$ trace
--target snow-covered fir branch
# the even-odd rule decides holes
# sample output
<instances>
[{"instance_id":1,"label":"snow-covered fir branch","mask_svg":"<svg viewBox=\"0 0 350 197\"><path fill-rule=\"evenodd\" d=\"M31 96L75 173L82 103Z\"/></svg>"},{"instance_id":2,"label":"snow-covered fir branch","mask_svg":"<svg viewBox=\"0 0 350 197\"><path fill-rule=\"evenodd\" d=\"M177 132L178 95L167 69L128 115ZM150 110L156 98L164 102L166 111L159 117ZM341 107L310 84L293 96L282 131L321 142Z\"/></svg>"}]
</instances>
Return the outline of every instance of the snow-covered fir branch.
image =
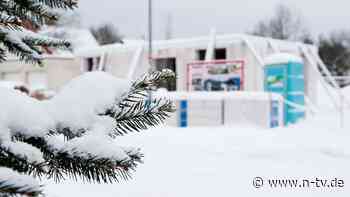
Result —
<instances>
[{"instance_id":1,"label":"snow-covered fir branch","mask_svg":"<svg viewBox=\"0 0 350 197\"><path fill-rule=\"evenodd\" d=\"M20 174L8 168L6 168L0 167L0 196L16 196L19 194L29 196L37 196L42 193L42 186L33 178L29 176Z\"/></svg>"},{"instance_id":2,"label":"snow-covered fir branch","mask_svg":"<svg viewBox=\"0 0 350 197\"><path fill-rule=\"evenodd\" d=\"M172 80L175 78L175 74L169 69L165 69L161 71L156 71L150 74L146 74L131 84L131 88L128 92L121 97L121 99L116 101L112 108L107 110L105 115L112 117L116 120L117 124L110 135L114 137L125 134L129 132L144 130L157 125L170 116L167 116L175 111L175 107L172 101L166 98L153 98L150 93L155 90L160 83L164 81Z\"/></svg>"},{"instance_id":3,"label":"snow-covered fir branch","mask_svg":"<svg viewBox=\"0 0 350 197\"><path fill-rule=\"evenodd\" d=\"M33 62L37 63L42 64L41 59L42 61L41 53L42 55L42 47L56 47L69 48L70 46L69 42L62 40L51 38L44 36L40 36L34 33L23 28L20 28L16 30L0 27L0 36L3 41L3 47L7 49L7 51L16 55L21 59L28 62Z\"/></svg>"},{"instance_id":4,"label":"snow-covered fir branch","mask_svg":"<svg viewBox=\"0 0 350 197\"><path fill-rule=\"evenodd\" d=\"M160 81L174 77L173 73L165 70L146 75L136 82L116 78L104 72L95 72L87 73L73 80L58 93L53 99L41 102L27 96L15 90L0 88L0 196L38 196L42 194L42 188L34 179L28 176L48 178L60 181L66 178L81 179L90 182L102 182L109 183L131 178L131 173L142 160L143 155L139 148L121 147L113 139L122 133L124 134L133 131L140 131L159 124L174 111L172 101L165 99L154 99L147 96L158 86ZM6 60L6 54L11 53L16 55L23 61L42 64L42 47L61 47L66 49L70 46L68 42L38 35L32 31L41 26L48 20L57 20L58 13L56 9L72 9L77 5L77 0L0 0L0 62Z\"/></svg>"},{"instance_id":5,"label":"snow-covered fir branch","mask_svg":"<svg viewBox=\"0 0 350 197\"><path fill-rule=\"evenodd\" d=\"M56 9L72 9L77 6L77 1L71 0L0 0L0 62L6 60L6 52L9 52L17 56L22 60L28 62L42 64L41 57L42 47L62 47L66 48L69 47L69 43L65 41L50 39L46 37L41 37L33 32L31 31L40 27L46 22L50 20L57 20L59 13ZM25 28L31 29L29 31Z\"/></svg>"},{"instance_id":6,"label":"snow-covered fir branch","mask_svg":"<svg viewBox=\"0 0 350 197\"><path fill-rule=\"evenodd\" d=\"M149 100L148 93L162 80L168 80L175 76L165 70L149 74L134 82L116 78L104 72L91 72L74 79L68 84L52 99L44 102L40 102L14 90L0 89L0 97L5 99L0 102L0 129L0 156L5 162L0 162L0 166L11 168L13 165L15 170L42 177L51 178L57 181L65 180L65 178L80 179L91 182L114 182L123 179L127 180L131 177L131 173L142 160L143 155L139 148L119 146L113 139L119 135L135 131L140 131L161 124L174 110L174 105L170 100L157 98Z\"/></svg>"},{"instance_id":7,"label":"snow-covered fir branch","mask_svg":"<svg viewBox=\"0 0 350 197\"><path fill-rule=\"evenodd\" d=\"M16 16L12 16L5 13L0 13L0 24L4 26L5 27L9 28L13 28L15 29L23 24L22 23L22 22L20 18Z\"/></svg>"}]
</instances>

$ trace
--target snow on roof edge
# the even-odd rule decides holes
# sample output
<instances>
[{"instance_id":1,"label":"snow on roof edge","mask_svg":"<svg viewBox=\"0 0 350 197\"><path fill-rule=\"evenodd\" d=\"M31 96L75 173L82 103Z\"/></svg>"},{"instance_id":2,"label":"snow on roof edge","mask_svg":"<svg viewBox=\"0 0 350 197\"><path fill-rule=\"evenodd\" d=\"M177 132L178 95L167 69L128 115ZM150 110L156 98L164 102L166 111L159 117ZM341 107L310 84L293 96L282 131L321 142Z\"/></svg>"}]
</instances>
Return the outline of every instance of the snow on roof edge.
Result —
<instances>
[{"instance_id":1,"label":"snow on roof edge","mask_svg":"<svg viewBox=\"0 0 350 197\"><path fill-rule=\"evenodd\" d=\"M74 59L76 56L72 53L69 52L65 53L61 53L45 54L44 54L40 56L44 59L65 59L69 60L70 59ZM8 61L20 61L20 58L16 56L9 55L9 57L5 60Z\"/></svg>"},{"instance_id":2,"label":"snow on roof edge","mask_svg":"<svg viewBox=\"0 0 350 197\"><path fill-rule=\"evenodd\" d=\"M112 51L116 51L125 52L135 50L140 46L144 45L144 50L148 50L146 46L148 41L143 40L139 40L139 43L134 40L132 43L120 44L119 43L100 46L92 48L83 48L76 52L76 55L79 57L98 56ZM157 49L172 48L181 46L185 48L188 47L197 47L206 48L211 38L208 34L208 36L202 36L187 38L182 38L167 40L154 40L154 48ZM243 39L247 39L253 41L273 41L279 44L284 45L294 45L294 46L298 44L311 47L316 48L314 45L306 44L300 42L296 42L281 40L265 37L260 37L251 35L243 34L224 34L216 36L216 45L218 46L228 44L236 41L240 41Z\"/></svg>"},{"instance_id":3,"label":"snow on roof edge","mask_svg":"<svg viewBox=\"0 0 350 197\"><path fill-rule=\"evenodd\" d=\"M0 81L0 87L4 88L8 88L12 89L16 87L17 86L24 86L26 85L22 82L18 81Z\"/></svg>"},{"instance_id":4,"label":"snow on roof edge","mask_svg":"<svg viewBox=\"0 0 350 197\"><path fill-rule=\"evenodd\" d=\"M282 96L276 93L262 92L243 91L227 92L175 92L161 91L157 91L155 94L156 97L164 97L169 98L173 100L182 100L186 99L197 100L213 100L232 99L259 100L267 100L271 99L276 100L283 100Z\"/></svg>"},{"instance_id":5,"label":"snow on roof edge","mask_svg":"<svg viewBox=\"0 0 350 197\"><path fill-rule=\"evenodd\" d=\"M303 62L302 58L296 55L288 53L276 53L269 56L264 59L265 65L269 65L285 63L291 62L298 63L303 63Z\"/></svg>"}]
</instances>

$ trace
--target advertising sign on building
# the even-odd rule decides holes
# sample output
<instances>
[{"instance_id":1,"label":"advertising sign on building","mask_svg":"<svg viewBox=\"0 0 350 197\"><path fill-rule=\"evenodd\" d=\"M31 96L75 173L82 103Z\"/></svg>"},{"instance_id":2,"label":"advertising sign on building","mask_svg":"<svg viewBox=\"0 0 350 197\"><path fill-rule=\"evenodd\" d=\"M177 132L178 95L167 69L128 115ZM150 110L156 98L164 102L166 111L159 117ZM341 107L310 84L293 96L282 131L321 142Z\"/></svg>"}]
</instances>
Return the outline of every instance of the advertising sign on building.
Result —
<instances>
[{"instance_id":1,"label":"advertising sign on building","mask_svg":"<svg viewBox=\"0 0 350 197\"><path fill-rule=\"evenodd\" d=\"M191 91L236 91L243 90L244 74L244 61L215 61L211 62L200 62L192 63L188 64L188 90Z\"/></svg>"}]
</instances>

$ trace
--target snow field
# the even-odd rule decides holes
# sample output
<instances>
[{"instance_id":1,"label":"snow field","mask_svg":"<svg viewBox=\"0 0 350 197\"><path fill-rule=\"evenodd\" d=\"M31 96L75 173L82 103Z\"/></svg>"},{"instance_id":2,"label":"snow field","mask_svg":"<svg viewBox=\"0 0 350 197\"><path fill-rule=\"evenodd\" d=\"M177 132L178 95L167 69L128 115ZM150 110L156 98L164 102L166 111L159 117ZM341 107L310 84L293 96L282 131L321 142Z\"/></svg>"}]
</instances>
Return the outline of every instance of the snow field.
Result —
<instances>
[{"instance_id":1,"label":"snow field","mask_svg":"<svg viewBox=\"0 0 350 197\"><path fill-rule=\"evenodd\" d=\"M350 192L350 172L347 168L350 164L350 141L349 125L344 129L338 129L336 116L329 114L308 120L293 127L268 130L246 127L190 128L184 129L163 127L123 137L117 139L118 144L126 144L141 147L145 155L145 163L137 168L132 180L118 184L108 185L101 185L67 182L59 184L48 183L47 192L53 196L97 196L109 197L122 196L137 197L141 196L158 197L190 197L195 196L208 197L217 196L221 197L244 196L317 196L348 196ZM267 186L259 189L253 188L253 181L254 177L289 179L310 179L319 178L332 179L336 178L345 180L345 187L326 189L314 188L272 189Z\"/></svg>"}]
</instances>

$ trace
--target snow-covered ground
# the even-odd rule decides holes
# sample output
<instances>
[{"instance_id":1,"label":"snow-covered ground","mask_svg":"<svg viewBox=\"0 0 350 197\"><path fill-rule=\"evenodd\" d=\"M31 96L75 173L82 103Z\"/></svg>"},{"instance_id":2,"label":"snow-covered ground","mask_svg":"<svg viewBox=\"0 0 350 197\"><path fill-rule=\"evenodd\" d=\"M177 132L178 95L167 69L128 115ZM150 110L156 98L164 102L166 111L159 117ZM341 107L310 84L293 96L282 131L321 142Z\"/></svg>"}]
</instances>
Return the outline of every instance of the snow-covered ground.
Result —
<instances>
[{"instance_id":1,"label":"snow-covered ground","mask_svg":"<svg viewBox=\"0 0 350 197\"><path fill-rule=\"evenodd\" d=\"M47 182L46 192L54 197L73 196L89 196L112 197L120 196L137 197L191 197L198 196L202 197L263 196L342 196L347 197L350 193L350 116L347 116L348 125L343 129L338 129L338 120L335 114L330 113L324 116L318 116L292 127L267 130L246 127L194 128L187 129L173 128L162 128L152 129L142 133L132 134L118 139L118 144L133 145L142 148L145 154L144 163L137 168L132 180L111 185L105 184L87 184L70 181L58 184ZM330 180L337 178L345 181L343 188L316 188L270 189L266 182L267 178L274 179L308 179L313 180L317 178ZM254 188L253 183L254 177L262 177L265 181L264 187L259 189Z\"/></svg>"}]
</instances>

